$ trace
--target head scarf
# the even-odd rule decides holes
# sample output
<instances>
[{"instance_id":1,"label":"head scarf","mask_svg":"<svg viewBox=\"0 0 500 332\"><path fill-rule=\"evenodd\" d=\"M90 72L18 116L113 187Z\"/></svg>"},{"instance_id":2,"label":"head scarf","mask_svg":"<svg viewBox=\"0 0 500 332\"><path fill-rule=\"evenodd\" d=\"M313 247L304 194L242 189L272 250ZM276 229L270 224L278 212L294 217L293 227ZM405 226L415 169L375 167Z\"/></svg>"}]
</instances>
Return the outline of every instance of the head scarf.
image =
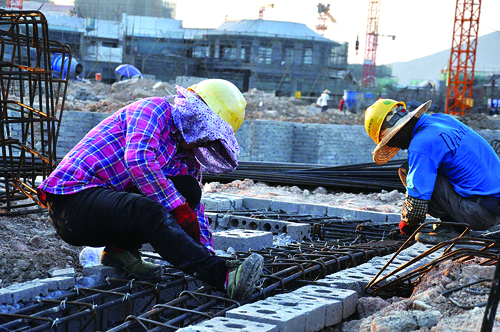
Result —
<instances>
[{"instance_id":1,"label":"head scarf","mask_svg":"<svg viewBox=\"0 0 500 332\"><path fill-rule=\"evenodd\" d=\"M179 130L187 144L195 143L214 142L208 147L198 147L193 149L196 158L202 166L202 170L211 173L219 174L233 171L238 165L236 156L239 154L239 147L233 131L232 127L206 105L197 94L181 87L177 86L177 94L172 110L172 117L175 125Z\"/></svg>"}]
</instances>

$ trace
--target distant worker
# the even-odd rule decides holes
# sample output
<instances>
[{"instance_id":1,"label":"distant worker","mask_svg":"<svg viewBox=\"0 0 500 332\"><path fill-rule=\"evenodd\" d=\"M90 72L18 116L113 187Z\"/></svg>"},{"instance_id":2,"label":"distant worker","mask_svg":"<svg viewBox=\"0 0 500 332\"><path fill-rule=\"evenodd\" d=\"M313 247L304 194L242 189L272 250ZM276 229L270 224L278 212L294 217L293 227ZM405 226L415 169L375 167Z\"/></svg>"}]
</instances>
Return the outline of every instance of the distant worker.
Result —
<instances>
[{"instance_id":1,"label":"distant worker","mask_svg":"<svg viewBox=\"0 0 500 332\"><path fill-rule=\"evenodd\" d=\"M343 98L341 98L339 102L339 110L342 112L344 110L344 106L345 102Z\"/></svg>"},{"instance_id":2,"label":"distant worker","mask_svg":"<svg viewBox=\"0 0 500 332\"><path fill-rule=\"evenodd\" d=\"M328 102L330 98L329 95L330 91L328 90L324 90L324 91L317 100L317 104L321 107L321 112L324 112L328 110Z\"/></svg>"},{"instance_id":3,"label":"distant worker","mask_svg":"<svg viewBox=\"0 0 500 332\"><path fill-rule=\"evenodd\" d=\"M376 163L383 164L387 162L401 149L408 150L408 160L399 170L401 179L406 187L406 198L402 208L402 219L399 225L402 235L411 235L421 223L425 221L427 213L444 222L468 224L472 230L486 230L500 223L500 160L491 146L473 130L451 116L444 114L423 114L432 105L430 100L413 111L408 111L404 102L381 98L367 109L365 115L365 127L368 134L377 145L373 152L373 158ZM420 232L416 234L416 240L424 243L435 244L458 237L464 232L465 228L450 224L441 224L430 233Z\"/></svg>"},{"instance_id":4,"label":"distant worker","mask_svg":"<svg viewBox=\"0 0 500 332\"><path fill-rule=\"evenodd\" d=\"M139 250L144 243L149 243L161 257L184 272L210 284L236 301L253 293L263 267L263 257L253 253L242 262L225 260L214 255L212 236L201 199L201 170L211 173L231 172L238 165L236 157L239 147L234 134L243 121L246 101L236 86L226 80L210 79L194 85L187 89L179 87L174 106L169 104L166 97L155 97L139 100L117 111L95 127L66 155L58 166L40 186L38 194L40 201L48 206L50 218L59 236L68 243L77 246L105 247L101 257L101 264L120 268L140 279L159 278L163 272L162 266L143 261Z\"/></svg>"}]
</instances>

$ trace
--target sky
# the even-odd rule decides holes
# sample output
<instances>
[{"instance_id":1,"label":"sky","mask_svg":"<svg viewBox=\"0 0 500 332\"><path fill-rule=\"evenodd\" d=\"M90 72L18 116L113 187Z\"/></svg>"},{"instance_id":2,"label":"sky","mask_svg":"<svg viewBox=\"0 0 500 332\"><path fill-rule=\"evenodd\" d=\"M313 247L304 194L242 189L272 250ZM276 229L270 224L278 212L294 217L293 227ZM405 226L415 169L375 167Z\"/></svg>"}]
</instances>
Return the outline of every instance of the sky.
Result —
<instances>
[{"instance_id":1,"label":"sky","mask_svg":"<svg viewBox=\"0 0 500 332\"><path fill-rule=\"evenodd\" d=\"M408 61L442 51L451 48L456 4L457 0L380 0L379 35L395 35L395 41L390 37L379 36L376 61L377 65ZM216 28L227 20L258 19L260 7L265 6L264 20L285 21L302 23L314 30L318 23L317 0L171 0L177 3L176 19L182 20L184 28ZM327 22L328 28L325 32L325 37L335 41L349 42L348 63L363 63L369 0L336 0L322 3L330 5L330 13L338 23ZM482 0L479 29L479 36L500 30L500 21L498 17L500 10L500 0ZM360 45L357 55L355 49L355 44L358 34ZM55 0L56 3L67 4L72 0ZM274 3L274 7L268 6Z\"/></svg>"}]
</instances>

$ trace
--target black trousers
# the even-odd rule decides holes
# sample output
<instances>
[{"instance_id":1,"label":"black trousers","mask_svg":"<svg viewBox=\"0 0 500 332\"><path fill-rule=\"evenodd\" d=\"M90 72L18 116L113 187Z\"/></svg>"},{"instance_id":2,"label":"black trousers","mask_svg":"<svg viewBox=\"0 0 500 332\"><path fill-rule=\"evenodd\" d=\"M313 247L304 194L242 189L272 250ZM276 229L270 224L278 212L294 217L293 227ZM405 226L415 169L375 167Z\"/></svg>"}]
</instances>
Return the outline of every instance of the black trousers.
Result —
<instances>
[{"instance_id":1,"label":"black trousers","mask_svg":"<svg viewBox=\"0 0 500 332\"><path fill-rule=\"evenodd\" d=\"M97 187L84 190L75 194L65 195L47 195L47 203L49 210L49 215L60 237L70 245L99 247L111 244L123 249L130 250L139 248L145 243L150 243L161 257L182 271L214 286L222 291L228 269L224 260L211 254L209 250L195 241L181 229L172 216L161 204L150 198L136 193L116 191L101 187Z\"/></svg>"}]
</instances>

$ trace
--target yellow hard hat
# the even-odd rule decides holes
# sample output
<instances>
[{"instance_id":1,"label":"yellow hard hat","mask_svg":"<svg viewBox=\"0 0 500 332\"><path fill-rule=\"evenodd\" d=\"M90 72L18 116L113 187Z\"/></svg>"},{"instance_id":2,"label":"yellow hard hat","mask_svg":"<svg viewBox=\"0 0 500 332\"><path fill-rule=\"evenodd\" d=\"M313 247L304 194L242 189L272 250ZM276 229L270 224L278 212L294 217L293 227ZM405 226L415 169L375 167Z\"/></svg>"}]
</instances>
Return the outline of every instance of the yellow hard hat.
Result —
<instances>
[{"instance_id":1,"label":"yellow hard hat","mask_svg":"<svg viewBox=\"0 0 500 332\"><path fill-rule=\"evenodd\" d=\"M400 106L406 107L405 103L401 101L399 102L394 100L388 99L380 99L373 104L369 107L367 109L365 113L365 128L368 134L377 145L381 141L380 133L384 120L389 112L394 108Z\"/></svg>"},{"instance_id":2,"label":"yellow hard hat","mask_svg":"<svg viewBox=\"0 0 500 332\"><path fill-rule=\"evenodd\" d=\"M231 125L235 133L244 121L245 114L246 101L239 89L232 83L226 80L220 79L207 79L191 86L187 89L197 93L209 107L213 111L220 116L223 120Z\"/></svg>"}]
</instances>

